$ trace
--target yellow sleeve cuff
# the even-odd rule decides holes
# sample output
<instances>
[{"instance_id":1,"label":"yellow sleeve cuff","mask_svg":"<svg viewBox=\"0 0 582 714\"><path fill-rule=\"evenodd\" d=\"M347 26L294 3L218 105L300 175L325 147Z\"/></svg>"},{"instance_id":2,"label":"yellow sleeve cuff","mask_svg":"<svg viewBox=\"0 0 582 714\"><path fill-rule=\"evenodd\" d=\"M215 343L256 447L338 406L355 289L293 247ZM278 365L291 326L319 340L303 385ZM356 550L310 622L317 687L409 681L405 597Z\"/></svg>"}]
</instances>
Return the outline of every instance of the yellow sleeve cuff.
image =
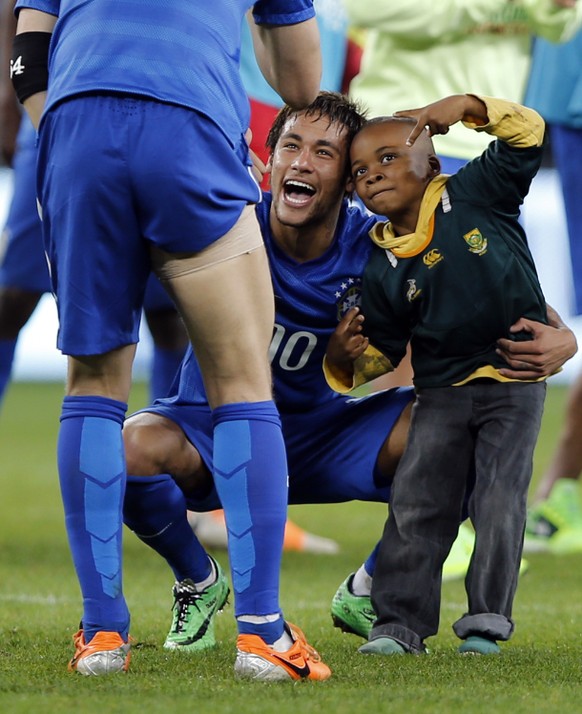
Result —
<instances>
[{"instance_id":1,"label":"yellow sleeve cuff","mask_svg":"<svg viewBox=\"0 0 582 714\"><path fill-rule=\"evenodd\" d=\"M545 123L541 116L534 110L516 103L501 99L478 95L472 95L477 97L486 105L489 122L484 125L480 125L475 122L471 121L469 117L463 123L466 127L485 132L500 139L517 148L527 148L542 145L545 131Z\"/></svg>"},{"instance_id":2,"label":"yellow sleeve cuff","mask_svg":"<svg viewBox=\"0 0 582 714\"><path fill-rule=\"evenodd\" d=\"M350 374L346 372L341 372L333 368L325 356L323 363L323 370L325 378L330 388L337 392L344 394L348 393L360 386L369 382L389 372L393 371L394 367L388 358L384 356L381 352L371 345L369 345L364 353L353 363L353 372Z\"/></svg>"}]
</instances>

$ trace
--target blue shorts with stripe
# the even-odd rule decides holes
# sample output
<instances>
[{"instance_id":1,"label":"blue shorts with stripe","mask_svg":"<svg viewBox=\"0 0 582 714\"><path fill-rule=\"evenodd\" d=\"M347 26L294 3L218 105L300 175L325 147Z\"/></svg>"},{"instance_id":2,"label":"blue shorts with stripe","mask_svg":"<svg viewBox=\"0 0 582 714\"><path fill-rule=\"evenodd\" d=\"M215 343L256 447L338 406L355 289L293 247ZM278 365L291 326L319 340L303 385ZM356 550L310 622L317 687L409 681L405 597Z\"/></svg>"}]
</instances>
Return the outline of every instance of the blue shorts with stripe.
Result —
<instances>
[{"instance_id":1,"label":"blue shorts with stripe","mask_svg":"<svg viewBox=\"0 0 582 714\"><path fill-rule=\"evenodd\" d=\"M344 502L354 500L389 503L390 485L378 482L375 466L379 451L404 409L414 398L413 388L396 388L360 398L342 396L308 412L281 415L289 468L289 504L311 504ZM152 406L140 411L158 414L175 422L183 431L187 438L197 449L211 472L213 447L211 413L208 406L179 403L170 399L156 400ZM199 499L188 499L188 508L194 511L206 511L222 507L213 488L206 496Z\"/></svg>"},{"instance_id":2,"label":"blue shorts with stripe","mask_svg":"<svg viewBox=\"0 0 582 714\"><path fill-rule=\"evenodd\" d=\"M250 171L249 151L243 136L235 147L211 120L189 109L138 97L85 95L60 103L46 114L40 127L38 169L45 240L59 315L58 347L67 355L99 354L138 341L139 321L149 264L149 248L153 244L169 252L198 252L228 232L237 221L245 205L260 200L260 191Z\"/></svg>"}]
</instances>

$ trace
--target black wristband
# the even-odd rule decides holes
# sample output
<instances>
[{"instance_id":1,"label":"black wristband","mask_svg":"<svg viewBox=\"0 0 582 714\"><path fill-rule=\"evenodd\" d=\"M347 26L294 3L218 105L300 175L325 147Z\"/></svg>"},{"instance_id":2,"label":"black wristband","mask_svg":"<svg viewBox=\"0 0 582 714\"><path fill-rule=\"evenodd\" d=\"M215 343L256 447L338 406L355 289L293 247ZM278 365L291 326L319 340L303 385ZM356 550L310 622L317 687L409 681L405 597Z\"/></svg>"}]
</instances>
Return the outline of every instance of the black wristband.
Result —
<instances>
[{"instance_id":1,"label":"black wristband","mask_svg":"<svg viewBox=\"0 0 582 714\"><path fill-rule=\"evenodd\" d=\"M46 32L25 32L15 36L13 43L13 51L10 63L10 75L18 100L22 103L32 95L46 90L48 85L48 63L49 47L52 33Z\"/></svg>"}]
</instances>

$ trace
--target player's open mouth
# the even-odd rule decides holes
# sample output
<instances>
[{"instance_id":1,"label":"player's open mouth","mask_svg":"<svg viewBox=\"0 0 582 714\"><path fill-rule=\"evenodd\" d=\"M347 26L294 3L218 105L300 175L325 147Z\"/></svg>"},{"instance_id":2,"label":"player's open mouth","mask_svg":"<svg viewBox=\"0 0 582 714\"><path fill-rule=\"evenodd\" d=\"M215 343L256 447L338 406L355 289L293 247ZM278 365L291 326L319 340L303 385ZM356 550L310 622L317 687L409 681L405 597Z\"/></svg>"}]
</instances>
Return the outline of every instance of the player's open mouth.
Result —
<instances>
[{"instance_id":1,"label":"player's open mouth","mask_svg":"<svg viewBox=\"0 0 582 714\"><path fill-rule=\"evenodd\" d=\"M284 182L283 188L285 200L292 205L301 206L307 204L312 198L316 192L315 188L309 184L295 179L291 179Z\"/></svg>"}]
</instances>

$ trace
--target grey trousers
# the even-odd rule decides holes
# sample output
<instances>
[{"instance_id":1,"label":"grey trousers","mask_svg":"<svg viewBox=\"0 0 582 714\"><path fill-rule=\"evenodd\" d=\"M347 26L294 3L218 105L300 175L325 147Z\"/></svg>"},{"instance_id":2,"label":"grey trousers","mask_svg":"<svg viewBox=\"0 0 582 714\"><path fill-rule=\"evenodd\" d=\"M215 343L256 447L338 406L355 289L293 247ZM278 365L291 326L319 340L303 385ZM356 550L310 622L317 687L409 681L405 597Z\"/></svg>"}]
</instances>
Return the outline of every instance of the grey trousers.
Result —
<instances>
[{"instance_id":1,"label":"grey trousers","mask_svg":"<svg viewBox=\"0 0 582 714\"><path fill-rule=\"evenodd\" d=\"M533 453L540 427L546 388L545 383L504 383L479 381L460 387L419 389L413 410L408 444L394 479L389 517L381 541L372 584L372 600L377 616L369 640L389 635L411 652L424 651L424 639L438 632L441 596L442 566L456 537L466 497L470 517L476 532L475 547L465 582L469 610L452 627L461 640L473 634L500 640L510 639L514 626L511 616L522 551L528 489L531 477Z\"/></svg>"}]
</instances>

